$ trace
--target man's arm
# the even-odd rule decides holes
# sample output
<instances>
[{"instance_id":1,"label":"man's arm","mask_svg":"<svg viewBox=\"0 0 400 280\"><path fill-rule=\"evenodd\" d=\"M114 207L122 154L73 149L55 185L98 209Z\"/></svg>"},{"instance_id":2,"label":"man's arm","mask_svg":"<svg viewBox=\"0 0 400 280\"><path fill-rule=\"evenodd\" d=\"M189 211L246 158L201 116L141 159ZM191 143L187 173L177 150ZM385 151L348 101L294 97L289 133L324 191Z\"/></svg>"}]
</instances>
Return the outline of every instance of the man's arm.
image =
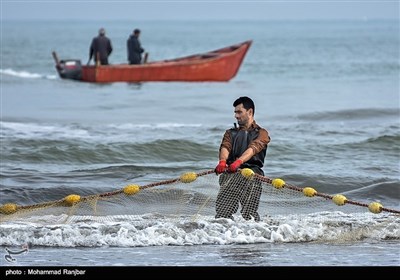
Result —
<instances>
[{"instance_id":1,"label":"man's arm","mask_svg":"<svg viewBox=\"0 0 400 280\"><path fill-rule=\"evenodd\" d=\"M264 149L266 148L266 147L269 143L271 139L270 138L268 131L264 129L261 129L260 128L258 137L253 141L250 143L249 148L253 150L252 156L259 153ZM247 149L244 154L247 154ZM252 157L250 157L246 160L248 160Z\"/></svg>"},{"instance_id":2,"label":"man's arm","mask_svg":"<svg viewBox=\"0 0 400 280\"><path fill-rule=\"evenodd\" d=\"M229 155L229 150L228 152L227 148L223 147L221 147L219 154L219 160L225 160L225 161L227 160Z\"/></svg>"},{"instance_id":3,"label":"man's arm","mask_svg":"<svg viewBox=\"0 0 400 280\"><path fill-rule=\"evenodd\" d=\"M112 45L110 40L108 40L108 55L110 55L111 54L113 50Z\"/></svg>"},{"instance_id":4,"label":"man's arm","mask_svg":"<svg viewBox=\"0 0 400 280\"><path fill-rule=\"evenodd\" d=\"M95 39L93 39L90 46L89 51L89 57L88 64L92 58L94 51L94 49Z\"/></svg>"},{"instance_id":5,"label":"man's arm","mask_svg":"<svg viewBox=\"0 0 400 280\"><path fill-rule=\"evenodd\" d=\"M231 133L230 135L229 131L225 131L220 147L219 152L219 160L227 160L229 156L229 154L232 148L231 141Z\"/></svg>"},{"instance_id":6,"label":"man's arm","mask_svg":"<svg viewBox=\"0 0 400 280\"><path fill-rule=\"evenodd\" d=\"M248 161L250 159L255 155L253 148L252 149L251 147L246 150L245 151L238 159L242 161L242 163L244 163Z\"/></svg>"}]
</instances>

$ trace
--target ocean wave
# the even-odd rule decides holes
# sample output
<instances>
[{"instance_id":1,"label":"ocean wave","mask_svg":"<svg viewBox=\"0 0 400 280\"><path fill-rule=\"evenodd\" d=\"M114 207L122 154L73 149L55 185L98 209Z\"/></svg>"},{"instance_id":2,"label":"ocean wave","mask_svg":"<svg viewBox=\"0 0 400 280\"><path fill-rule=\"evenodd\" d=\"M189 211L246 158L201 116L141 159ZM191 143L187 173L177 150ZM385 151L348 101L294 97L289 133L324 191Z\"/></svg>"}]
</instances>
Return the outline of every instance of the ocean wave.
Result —
<instances>
[{"instance_id":1,"label":"ocean wave","mask_svg":"<svg viewBox=\"0 0 400 280\"><path fill-rule=\"evenodd\" d=\"M6 69L0 69L0 74L5 75L21 78L28 79L49 79L54 80L52 79L57 79L57 75L42 74L27 72L29 71L16 71L12 69L8 68Z\"/></svg>"},{"instance_id":2,"label":"ocean wave","mask_svg":"<svg viewBox=\"0 0 400 280\"><path fill-rule=\"evenodd\" d=\"M166 163L188 161L201 161L210 159L212 157L217 157L217 149L213 145L207 144L201 144L193 141L180 139L157 140L144 143L114 143L96 144L84 141L58 140L18 139L13 141L7 141L8 145L4 149L2 156L3 160L10 162L41 163L52 163L88 164L147 163L151 162L156 163Z\"/></svg>"},{"instance_id":3,"label":"ocean wave","mask_svg":"<svg viewBox=\"0 0 400 280\"><path fill-rule=\"evenodd\" d=\"M315 242L336 243L351 242L368 239L373 240L400 240L400 221L395 215L375 215L370 213L346 214L339 212L320 212L306 215L292 215L265 217L259 222L246 221L239 218L235 221L228 219L216 219L202 215L194 220L186 218L153 214L138 216L112 216L99 218L87 216L70 217L68 224L62 223L68 218L64 216L54 216L42 217L39 221L33 218L22 223L8 223L0 225L0 246L15 246L27 244L31 248L36 246L57 247L101 247L105 246L126 247L161 246L169 245L182 246L213 244L221 245L234 244L273 243L294 243ZM61 222L49 226L45 220L59 221Z\"/></svg>"},{"instance_id":4,"label":"ocean wave","mask_svg":"<svg viewBox=\"0 0 400 280\"><path fill-rule=\"evenodd\" d=\"M134 140L131 134L136 134L136 139L139 133L143 134L143 131L152 135L155 133L161 134L165 137L167 132L179 133L179 130L189 130L194 129L201 130L210 128L205 127L201 124L169 123L160 123L138 124L125 123L119 124L104 124L84 125L76 123L65 124L55 123L41 123L33 121L22 120L15 120L4 118L0 122L1 132L2 136L8 138L15 137L27 139L38 139L42 138L49 139L79 139L95 141L97 142L101 140L103 142L121 140Z\"/></svg>"},{"instance_id":5,"label":"ocean wave","mask_svg":"<svg viewBox=\"0 0 400 280\"><path fill-rule=\"evenodd\" d=\"M393 119L398 120L400 116L400 112L399 108L365 108L361 109L357 109L341 110L329 112L323 112L309 113L296 116L300 120L308 121L313 122L341 121L347 121L362 120L364 121L368 119L395 118Z\"/></svg>"}]
</instances>

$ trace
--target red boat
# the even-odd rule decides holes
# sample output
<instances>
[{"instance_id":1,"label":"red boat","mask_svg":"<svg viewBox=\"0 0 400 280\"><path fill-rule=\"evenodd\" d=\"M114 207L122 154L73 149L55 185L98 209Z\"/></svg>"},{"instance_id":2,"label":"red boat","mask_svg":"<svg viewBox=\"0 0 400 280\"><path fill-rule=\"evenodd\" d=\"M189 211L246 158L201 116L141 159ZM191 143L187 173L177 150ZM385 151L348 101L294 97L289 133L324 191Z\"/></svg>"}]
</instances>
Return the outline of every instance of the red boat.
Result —
<instances>
[{"instance_id":1,"label":"red boat","mask_svg":"<svg viewBox=\"0 0 400 280\"><path fill-rule=\"evenodd\" d=\"M249 40L241 43L212 51L204 53L168 60L149 62L137 65L124 64L106 65L82 65L80 60L59 60L56 53L53 51L53 57L56 63L56 68L60 77L66 79L70 79L96 83L131 82L172 82L176 81L187 82L205 82L209 81L224 82L231 80L237 73L248 50L253 41Z\"/></svg>"}]
</instances>

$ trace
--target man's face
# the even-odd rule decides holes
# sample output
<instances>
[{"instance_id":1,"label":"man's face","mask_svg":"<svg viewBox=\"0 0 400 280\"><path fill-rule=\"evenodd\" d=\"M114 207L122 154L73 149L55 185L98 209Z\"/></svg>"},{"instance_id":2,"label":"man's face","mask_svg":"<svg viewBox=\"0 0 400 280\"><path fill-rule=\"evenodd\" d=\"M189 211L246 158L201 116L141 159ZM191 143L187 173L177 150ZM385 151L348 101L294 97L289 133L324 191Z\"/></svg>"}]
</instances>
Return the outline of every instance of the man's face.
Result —
<instances>
[{"instance_id":1,"label":"man's face","mask_svg":"<svg viewBox=\"0 0 400 280\"><path fill-rule=\"evenodd\" d=\"M243 107L243 104L239 104L239 105L235 107L234 114L235 112L235 117L239 125L239 126L243 126L247 125L251 116L251 109L247 110Z\"/></svg>"}]
</instances>

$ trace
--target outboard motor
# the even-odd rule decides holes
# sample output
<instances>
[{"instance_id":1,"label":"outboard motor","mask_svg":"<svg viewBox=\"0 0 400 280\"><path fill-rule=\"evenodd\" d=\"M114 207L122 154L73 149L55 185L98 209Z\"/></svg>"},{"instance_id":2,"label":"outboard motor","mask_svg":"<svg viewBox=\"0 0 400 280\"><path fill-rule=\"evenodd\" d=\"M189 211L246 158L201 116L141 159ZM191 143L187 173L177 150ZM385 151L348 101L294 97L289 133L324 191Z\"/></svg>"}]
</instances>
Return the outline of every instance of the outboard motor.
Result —
<instances>
[{"instance_id":1,"label":"outboard motor","mask_svg":"<svg viewBox=\"0 0 400 280\"><path fill-rule=\"evenodd\" d=\"M77 80L81 80L82 74L82 68L81 61L79 60L60 60L58 65L56 65L56 67L58 71L61 78Z\"/></svg>"}]
</instances>

